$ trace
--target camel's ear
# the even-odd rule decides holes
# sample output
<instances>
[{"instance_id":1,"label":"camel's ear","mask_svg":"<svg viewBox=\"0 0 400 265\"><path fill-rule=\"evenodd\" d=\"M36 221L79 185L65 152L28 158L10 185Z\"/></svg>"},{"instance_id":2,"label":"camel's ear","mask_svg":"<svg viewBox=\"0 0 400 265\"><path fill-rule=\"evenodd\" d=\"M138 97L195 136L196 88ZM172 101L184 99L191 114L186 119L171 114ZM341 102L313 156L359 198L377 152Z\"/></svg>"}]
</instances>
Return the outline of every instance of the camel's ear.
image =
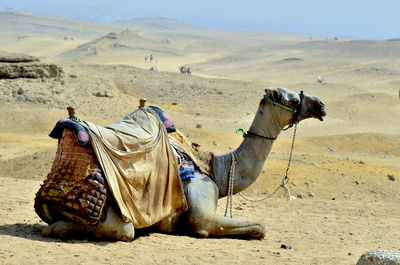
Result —
<instances>
[{"instance_id":1,"label":"camel's ear","mask_svg":"<svg viewBox=\"0 0 400 265\"><path fill-rule=\"evenodd\" d=\"M265 89L265 91L266 95L270 97L273 101L277 102L281 102L281 100L282 96L281 91L280 91L276 88L269 88Z\"/></svg>"}]
</instances>

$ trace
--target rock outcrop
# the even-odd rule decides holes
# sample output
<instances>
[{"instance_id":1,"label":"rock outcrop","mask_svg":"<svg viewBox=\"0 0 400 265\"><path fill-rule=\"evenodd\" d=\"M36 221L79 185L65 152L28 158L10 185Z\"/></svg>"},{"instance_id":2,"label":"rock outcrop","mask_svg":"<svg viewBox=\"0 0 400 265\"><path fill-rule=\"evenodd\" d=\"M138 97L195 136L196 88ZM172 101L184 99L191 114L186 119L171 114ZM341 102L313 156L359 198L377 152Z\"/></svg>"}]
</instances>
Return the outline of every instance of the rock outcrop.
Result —
<instances>
[{"instance_id":1,"label":"rock outcrop","mask_svg":"<svg viewBox=\"0 0 400 265\"><path fill-rule=\"evenodd\" d=\"M21 54L0 53L0 78L51 78L62 77L64 73L63 69L55 64L41 63L37 57Z\"/></svg>"},{"instance_id":2,"label":"rock outcrop","mask_svg":"<svg viewBox=\"0 0 400 265\"><path fill-rule=\"evenodd\" d=\"M360 257L359 261L358 259L357 265L400 265L400 253L396 252L389 251L381 249L375 249L377 250L372 250L368 251Z\"/></svg>"},{"instance_id":3,"label":"rock outcrop","mask_svg":"<svg viewBox=\"0 0 400 265\"><path fill-rule=\"evenodd\" d=\"M21 63L34 62L38 62L40 61L39 58L33 56L22 54L17 54L2 52L0 52L0 63Z\"/></svg>"}]
</instances>

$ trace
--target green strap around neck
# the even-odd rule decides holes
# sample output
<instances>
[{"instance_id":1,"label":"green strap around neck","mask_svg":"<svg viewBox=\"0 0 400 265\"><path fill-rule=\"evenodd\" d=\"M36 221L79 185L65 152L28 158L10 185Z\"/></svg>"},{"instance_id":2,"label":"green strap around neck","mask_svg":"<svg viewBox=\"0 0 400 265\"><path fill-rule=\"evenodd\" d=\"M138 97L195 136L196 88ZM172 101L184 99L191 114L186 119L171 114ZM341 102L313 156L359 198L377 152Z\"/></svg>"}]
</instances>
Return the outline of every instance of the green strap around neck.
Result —
<instances>
[{"instance_id":1,"label":"green strap around neck","mask_svg":"<svg viewBox=\"0 0 400 265\"><path fill-rule=\"evenodd\" d=\"M241 128L239 128L235 131L237 132L235 133L242 132L243 136L243 138L245 138L249 136L253 136L261 138L265 140L273 141L277 139L277 137L268 137L257 134L250 131L244 132L245 131Z\"/></svg>"}]
</instances>

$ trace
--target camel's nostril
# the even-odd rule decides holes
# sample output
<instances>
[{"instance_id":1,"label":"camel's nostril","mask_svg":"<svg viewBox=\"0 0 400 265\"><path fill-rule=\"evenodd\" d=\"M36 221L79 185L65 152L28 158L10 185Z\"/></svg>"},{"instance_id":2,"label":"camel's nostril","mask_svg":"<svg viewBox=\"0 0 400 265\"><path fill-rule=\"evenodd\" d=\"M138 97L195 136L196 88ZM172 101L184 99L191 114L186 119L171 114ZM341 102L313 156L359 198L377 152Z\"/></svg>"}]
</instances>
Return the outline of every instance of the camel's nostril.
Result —
<instances>
[{"instance_id":1,"label":"camel's nostril","mask_svg":"<svg viewBox=\"0 0 400 265\"><path fill-rule=\"evenodd\" d=\"M322 107L324 107L325 106L323 102L321 101L319 101L319 105Z\"/></svg>"}]
</instances>

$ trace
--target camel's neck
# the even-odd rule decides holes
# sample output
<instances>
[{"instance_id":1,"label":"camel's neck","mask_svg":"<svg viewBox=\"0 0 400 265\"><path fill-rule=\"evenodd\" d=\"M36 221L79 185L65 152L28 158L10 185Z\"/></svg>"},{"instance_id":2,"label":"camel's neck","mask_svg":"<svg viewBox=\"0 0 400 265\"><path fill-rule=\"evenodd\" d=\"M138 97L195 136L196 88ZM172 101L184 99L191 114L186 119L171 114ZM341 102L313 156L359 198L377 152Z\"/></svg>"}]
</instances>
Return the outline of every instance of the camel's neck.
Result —
<instances>
[{"instance_id":1,"label":"camel's neck","mask_svg":"<svg viewBox=\"0 0 400 265\"><path fill-rule=\"evenodd\" d=\"M238 148L233 152L223 155L215 157L214 168L214 172L217 184L219 188L219 196L223 197L227 195L228 187L228 183L232 162L232 155L236 160L233 191L235 193L242 191L255 182L263 169L266 160L272 147L273 141L266 140L255 136L247 136ZM282 129L274 118L271 105L267 103L264 105L260 105L249 131L267 137L277 137Z\"/></svg>"}]
</instances>

